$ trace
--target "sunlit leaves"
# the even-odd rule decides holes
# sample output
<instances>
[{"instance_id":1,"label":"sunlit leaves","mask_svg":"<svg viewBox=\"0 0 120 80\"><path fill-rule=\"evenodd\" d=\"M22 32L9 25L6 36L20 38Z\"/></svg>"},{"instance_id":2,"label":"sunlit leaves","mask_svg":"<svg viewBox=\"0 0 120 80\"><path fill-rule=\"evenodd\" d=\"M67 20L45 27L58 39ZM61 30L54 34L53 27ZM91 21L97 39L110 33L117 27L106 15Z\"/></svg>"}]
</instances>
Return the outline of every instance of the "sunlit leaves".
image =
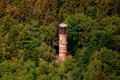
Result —
<instances>
[{"instance_id":1,"label":"sunlit leaves","mask_svg":"<svg viewBox=\"0 0 120 80\"><path fill-rule=\"evenodd\" d=\"M87 44L89 40L90 34L90 30L93 25L94 27L95 21L91 19L92 18L85 16L87 15L81 14L77 14L75 15L69 16L65 21L67 24L68 25L67 30L68 34L67 32L68 36L68 45L70 46L67 46L71 49L74 49L79 46L80 47L88 46L87 45ZM71 47L71 45L76 45L73 47Z\"/></svg>"}]
</instances>

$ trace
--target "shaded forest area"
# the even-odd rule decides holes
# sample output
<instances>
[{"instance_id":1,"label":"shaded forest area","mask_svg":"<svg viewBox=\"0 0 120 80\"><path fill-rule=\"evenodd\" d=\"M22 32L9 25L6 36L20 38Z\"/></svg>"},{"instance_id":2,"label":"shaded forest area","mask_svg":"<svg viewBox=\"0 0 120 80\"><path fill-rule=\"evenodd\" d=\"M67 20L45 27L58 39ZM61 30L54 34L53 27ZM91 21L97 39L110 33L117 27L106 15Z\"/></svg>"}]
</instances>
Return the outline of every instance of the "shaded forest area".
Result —
<instances>
[{"instance_id":1,"label":"shaded forest area","mask_svg":"<svg viewBox=\"0 0 120 80\"><path fill-rule=\"evenodd\" d=\"M120 0L0 0L0 80L120 80ZM68 40L68 49L70 53L65 62L61 63L55 63L55 56L58 51L58 25L63 22L68 25L67 30Z\"/></svg>"}]
</instances>

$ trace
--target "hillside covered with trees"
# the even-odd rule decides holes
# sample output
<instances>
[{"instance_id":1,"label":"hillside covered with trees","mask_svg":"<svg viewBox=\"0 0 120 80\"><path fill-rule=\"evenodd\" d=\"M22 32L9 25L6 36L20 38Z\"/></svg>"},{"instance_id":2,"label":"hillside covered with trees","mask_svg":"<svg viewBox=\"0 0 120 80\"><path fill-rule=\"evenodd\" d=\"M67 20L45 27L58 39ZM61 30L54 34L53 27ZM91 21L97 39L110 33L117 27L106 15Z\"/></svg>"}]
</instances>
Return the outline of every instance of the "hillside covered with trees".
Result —
<instances>
[{"instance_id":1,"label":"hillside covered with trees","mask_svg":"<svg viewBox=\"0 0 120 80\"><path fill-rule=\"evenodd\" d=\"M0 80L120 80L120 0L0 0ZM55 63L56 55L58 52L58 42L59 38L58 33L58 25L63 22L67 24L67 32L68 50L70 54L65 62L62 63L60 62Z\"/></svg>"}]
</instances>

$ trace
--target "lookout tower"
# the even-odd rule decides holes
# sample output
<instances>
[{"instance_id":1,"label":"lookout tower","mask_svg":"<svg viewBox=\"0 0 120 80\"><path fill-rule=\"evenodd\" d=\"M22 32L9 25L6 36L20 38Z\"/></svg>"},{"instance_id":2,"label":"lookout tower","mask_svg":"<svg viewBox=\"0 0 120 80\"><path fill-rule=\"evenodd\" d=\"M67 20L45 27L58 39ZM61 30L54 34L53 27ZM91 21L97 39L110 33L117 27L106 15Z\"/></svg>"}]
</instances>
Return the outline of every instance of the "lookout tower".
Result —
<instances>
[{"instance_id":1,"label":"lookout tower","mask_svg":"<svg viewBox=\"0 0 120 80\"><path fill-rule=\"evenodd\" d=\"M62 22L59 26L59 60L64 61L66 60L67 52L67 36L66 29L67 25L63 23Z\"/></svg>"}]
</instances>

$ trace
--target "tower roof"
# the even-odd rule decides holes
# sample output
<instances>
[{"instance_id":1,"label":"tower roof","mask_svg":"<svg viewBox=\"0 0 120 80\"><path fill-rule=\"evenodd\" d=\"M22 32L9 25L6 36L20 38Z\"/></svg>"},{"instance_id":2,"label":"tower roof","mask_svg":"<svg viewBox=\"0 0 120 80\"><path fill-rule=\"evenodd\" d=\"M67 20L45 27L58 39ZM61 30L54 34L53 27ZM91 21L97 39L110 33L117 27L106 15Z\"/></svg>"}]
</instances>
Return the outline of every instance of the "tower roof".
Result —
<instances>
[{"instance_id":1,"label":"tower roof","mask_svg":"<svg viewBox=\"0 0 120 80\"><path fill-rule=\"evenodd\" d=\"M59 24L59 27L67 27L67 24L63 23Z\"/></svg>"}]
</instances>

